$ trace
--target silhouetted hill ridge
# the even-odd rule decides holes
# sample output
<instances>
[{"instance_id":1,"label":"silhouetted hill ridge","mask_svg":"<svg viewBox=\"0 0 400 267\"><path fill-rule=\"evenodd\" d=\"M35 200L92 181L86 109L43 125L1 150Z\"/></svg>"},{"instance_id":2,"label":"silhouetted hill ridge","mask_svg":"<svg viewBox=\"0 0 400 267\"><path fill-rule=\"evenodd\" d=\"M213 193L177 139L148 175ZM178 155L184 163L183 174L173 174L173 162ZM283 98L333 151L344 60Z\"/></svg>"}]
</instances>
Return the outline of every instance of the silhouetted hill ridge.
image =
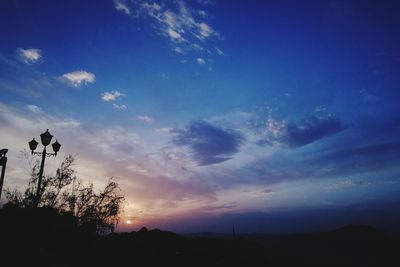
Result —
<instances>
[{"instance_id":1,"label":"silhouetted hill ridge","mask_svg":"<svg viewBox=\"0 0 400 267\"><path fill-rule=\"evenodd\" d=\"M321 232L278 235L256 234L242 235L207 233L200 233L189 235L181 235L171 232L143 227L138 231L111 234L102 236L89 234L78 227L75 218L69 214L58 214L50 209L14 209L4 210L0 209L0 249L2 257L1 266L97 266L195 266L333 266L400 266L398 254L399 235L385 232L366 225L347 225L331 231Z\"/></svg>"},{"instance_id":2,"label":"silhouetted hill ridge","mask_svg":"<svg viewBox=\"0 0 400 267\"><path fill-rule=\"evenodd\" d=\"M332 231L330 232L339 233L349 233L368 234L382 232L375 228L371 226L363 224L350 224L339 228Z\"/></svg>"},{"instance_id":3,"label":"silhouetted hill ridge","mask_svg":"<svg viewBox=\"0 0 400 267\"><path fill-rule=\"evenodd\" d=\"M284 233L266 233L262 232L250 233L236 233L235 235L232 233L205 232L188 233L182 234L182 236L191 237L199 237L222 238L231 238L235 237L248 238L263 236L267 237L269 236L273 237L280 236L305 236L310 235L333 234L383 234L388 232L378 229L368 225L362 224L349 224L338 228L332 229L334 230L319 231Z\"/></svg>"}]
</instances>

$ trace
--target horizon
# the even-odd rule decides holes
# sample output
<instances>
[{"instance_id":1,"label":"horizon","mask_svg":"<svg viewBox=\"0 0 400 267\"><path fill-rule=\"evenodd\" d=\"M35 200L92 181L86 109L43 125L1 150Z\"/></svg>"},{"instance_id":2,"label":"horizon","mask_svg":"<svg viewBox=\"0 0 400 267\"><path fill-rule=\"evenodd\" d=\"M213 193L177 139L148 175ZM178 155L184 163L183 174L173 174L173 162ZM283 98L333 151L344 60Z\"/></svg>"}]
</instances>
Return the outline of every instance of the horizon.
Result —
<instances>
[{"instance_id":1,"label":"horizon","mask_svg":"<svg viewBox=\"0 0 400 267\"><path fill-rule=\"evenodd\" d=\"M121 187L127 200L117 231L139 230L142 226L181 233L208 232L231 233L233 223L240 233L285 233L323 231L349 224L364 224L385 230L400 230L400 107L398 103L400 78L400 4L393 1L310 1L295 1L141 0L41 1L1 1L0 7L0 147L9 149L4 188L26 188L29 177L30 165L37 157L24 158L20 152L29 150L28 142L48 129L62 145L58 157L46 159L45 173L53 174L64 156L71 153L76 159L77 176L86 182L92 181L97 189L104 186L112 176Z\"/></svg>"}]
</instances>

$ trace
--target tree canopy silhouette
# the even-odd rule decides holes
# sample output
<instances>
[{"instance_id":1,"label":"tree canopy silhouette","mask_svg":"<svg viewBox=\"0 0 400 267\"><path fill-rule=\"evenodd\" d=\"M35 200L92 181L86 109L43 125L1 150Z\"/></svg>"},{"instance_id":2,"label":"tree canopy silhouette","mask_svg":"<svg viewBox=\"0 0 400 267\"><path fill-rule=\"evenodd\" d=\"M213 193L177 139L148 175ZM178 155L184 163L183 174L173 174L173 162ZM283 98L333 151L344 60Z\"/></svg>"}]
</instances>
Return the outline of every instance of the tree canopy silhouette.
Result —
<instances>
[{"instance_id":1,"label":"tree canopy silhouette","mask_svg":"<svg viewBox=\"0 0 400 267\"><path fill-rule=\"evenodd\" d=\"M76 178L76 172L73 167L75 160L72 155L66 155L54 175L44 176L40 193L39 207L44 207L56 209L59 213L70 213L77 217L79 222L80 226L100 233L113 231L119 220L125 198L118 184L111 178L103 189L96 193L92 182L85 186L81 179ZM33 207L35 195L37 185L39 165L37 161L33 166L28 186L24 191L6 189L6 197L8 201L8 205L24 208Z\"/></svg>"}]
</instances>

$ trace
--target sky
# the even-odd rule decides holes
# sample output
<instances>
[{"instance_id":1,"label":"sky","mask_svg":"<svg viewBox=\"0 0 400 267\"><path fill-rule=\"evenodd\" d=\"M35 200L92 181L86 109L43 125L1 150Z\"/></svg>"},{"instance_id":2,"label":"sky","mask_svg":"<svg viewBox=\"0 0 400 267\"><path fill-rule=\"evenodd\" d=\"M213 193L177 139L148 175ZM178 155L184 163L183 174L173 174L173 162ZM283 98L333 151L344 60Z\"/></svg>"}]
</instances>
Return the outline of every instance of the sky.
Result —
<instances>
[{"instance_id":1,"label":"sky","mask_svg":"<svg viewBox=\"0 0 400 267\"><path fill-rule=\"evenodd\" d=\"M65 154L72 154L76 159L77 177L100 188L112 177L120 184L127 200L119 227L121 231L136 230L143 226L181 232L231 232L233 223L238 232L280 233L331 229L350 223L362 223L389 230L399 229L400 215L400 34L400 4L396 1L359 1L345 0L303 1L151 0L25 1L8 0L0 2L0 148L9 148L4 188L24 189L29 178L29 161L20 152L29 149L27 142L48 129L62 145L59 156L46 159L45 173L53 173Z\"/></svg>"}]
</instances>

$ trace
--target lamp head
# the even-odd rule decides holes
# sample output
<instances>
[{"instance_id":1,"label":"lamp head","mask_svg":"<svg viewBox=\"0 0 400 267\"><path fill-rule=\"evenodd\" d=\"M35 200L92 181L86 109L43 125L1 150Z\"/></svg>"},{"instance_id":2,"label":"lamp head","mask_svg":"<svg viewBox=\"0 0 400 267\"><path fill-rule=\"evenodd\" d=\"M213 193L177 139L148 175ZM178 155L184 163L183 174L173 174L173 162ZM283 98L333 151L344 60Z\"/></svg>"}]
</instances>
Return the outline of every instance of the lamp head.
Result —
<instances>
[{"instance_id":1,"label":"lamp head","mask_svg":"<svg viewBox=\"0 0 400 267\"><path fill-rule=\"evenodd\" d=\"M37 148L38 144L38 143L34 138L29 142L28 143L31 151L33 154L33 151Z\"/></svg>"},{"instance_id":2,"label":"lamp head","mask_svg":"<svg viewBox=\"0 0 400 267\"><path fill-rule=\"evenodd\" d=\"M60 149L61 145L56 139L56 143L55 141L52 145L53 150L55 153L56 156L57 154L57 153Z\"/></svg>"},{"instance_id":3,"label":"lamp head","mask_svg":"<svg viewBox=\"0 0 400 267\"><path fill-rule=\"evenodd\" d=\"M1 149L0 152L0 158L5 157L5 156L8 151L8 149Z\"/></svg>"},{"instance_id":4,"label":"lamp head","mask_svg":"<svg viewBox=\"0 0 400 267\"><path fill-rule=\"evenodd\" d=\"M45 133L43 133L40 135L42 144L46 147L48 145L49 145L53 136L49 133L48 128Z\"/></svg>"}]
</instances>

